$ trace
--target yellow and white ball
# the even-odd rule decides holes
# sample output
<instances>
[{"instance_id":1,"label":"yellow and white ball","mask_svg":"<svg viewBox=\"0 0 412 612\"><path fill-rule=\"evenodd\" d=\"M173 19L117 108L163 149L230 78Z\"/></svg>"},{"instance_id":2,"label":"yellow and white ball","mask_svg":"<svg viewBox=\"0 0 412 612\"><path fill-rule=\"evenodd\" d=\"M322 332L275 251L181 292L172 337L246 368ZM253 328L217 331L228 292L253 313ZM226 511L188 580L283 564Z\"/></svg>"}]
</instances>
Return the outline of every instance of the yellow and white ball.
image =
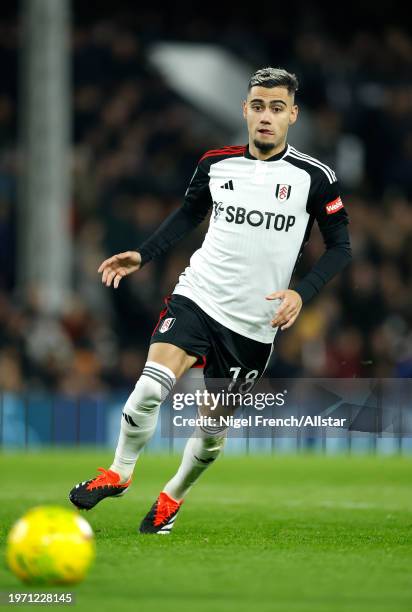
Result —
<instances>
[{"instance_id":1,"label":"yellow and white ball","mask_svg":"<svg viewBox=\"0 0 412 612\"><path fill-rule=\"evenodd\" d=\"M75 511L56 506L40 506L30 510L14 524L9 534L7 544L7 562L13 573L25 582L32 584L73 584L83 580L95 556L94 534L88 522Z\"/></svg>"}]
</instances>

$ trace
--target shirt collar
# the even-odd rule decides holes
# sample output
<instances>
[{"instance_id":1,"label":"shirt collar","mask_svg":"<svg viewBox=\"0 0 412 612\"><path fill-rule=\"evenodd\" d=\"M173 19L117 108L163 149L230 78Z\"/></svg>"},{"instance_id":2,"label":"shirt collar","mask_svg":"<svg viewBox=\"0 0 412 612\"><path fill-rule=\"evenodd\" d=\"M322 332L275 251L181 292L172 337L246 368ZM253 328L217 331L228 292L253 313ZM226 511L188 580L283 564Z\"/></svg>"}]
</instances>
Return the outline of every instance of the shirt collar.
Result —
<instances>
[{"instance_id":1,"label":"shirt collar","mask_svg":"<svg viewBox=\"0 0 412 612\"><path fill-rule=\"evenodd\" d=\"M270 162L271 161L276 161L284 157L288 150L289 146L290 145L286 144L285 148L280 152L265 160L257 160L249 151L249 147L247 144L244 156L249 159L260 161Z\"/></svg>"}]
</instances>

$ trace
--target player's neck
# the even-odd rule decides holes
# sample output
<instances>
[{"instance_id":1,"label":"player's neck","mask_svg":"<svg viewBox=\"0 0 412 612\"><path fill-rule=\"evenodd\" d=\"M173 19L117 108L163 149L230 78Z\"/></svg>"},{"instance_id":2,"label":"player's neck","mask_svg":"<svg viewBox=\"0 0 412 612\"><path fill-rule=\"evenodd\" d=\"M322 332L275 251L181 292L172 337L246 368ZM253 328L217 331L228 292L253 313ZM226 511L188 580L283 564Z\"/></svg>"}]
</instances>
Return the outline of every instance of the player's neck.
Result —
<instances>
[{"instance_id":1,"label":"player's neck","mask_svg":"<svg viewBox=\"0 0 412 612\"><path fill-rule=\"evenodd\" d=\"M249 147L248 145L249 152L252 156L259 160L263 161L268 159L284 151L286 147L286 141L284 141L279 145L275 147L269 151L262 151L253 144L255 143L249 141Z\"/></svg>"}]
</instances>

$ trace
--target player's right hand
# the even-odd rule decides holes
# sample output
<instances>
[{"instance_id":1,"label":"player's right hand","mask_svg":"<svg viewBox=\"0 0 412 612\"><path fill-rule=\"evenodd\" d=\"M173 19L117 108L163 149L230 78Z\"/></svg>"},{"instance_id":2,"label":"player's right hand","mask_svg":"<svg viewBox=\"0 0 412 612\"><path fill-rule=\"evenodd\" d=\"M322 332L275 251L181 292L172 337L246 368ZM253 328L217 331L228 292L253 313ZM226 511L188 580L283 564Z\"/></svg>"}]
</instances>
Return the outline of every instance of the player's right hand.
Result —
<instances>
[{"instance_id":1,"label":"player's right hand","mask_svg":"<svg viewBox=\"0 0 412 612\"><path fill-rule=\"evenodd\" d=\"M108 259L104 260L98 269L98 273L102 273L102 283L109 287L113 281L114 288L117 288L122 278L140 269L141 261L141 256L139 252L135 251L128 251L113 256Z\"/></svg>"}]
</instances>

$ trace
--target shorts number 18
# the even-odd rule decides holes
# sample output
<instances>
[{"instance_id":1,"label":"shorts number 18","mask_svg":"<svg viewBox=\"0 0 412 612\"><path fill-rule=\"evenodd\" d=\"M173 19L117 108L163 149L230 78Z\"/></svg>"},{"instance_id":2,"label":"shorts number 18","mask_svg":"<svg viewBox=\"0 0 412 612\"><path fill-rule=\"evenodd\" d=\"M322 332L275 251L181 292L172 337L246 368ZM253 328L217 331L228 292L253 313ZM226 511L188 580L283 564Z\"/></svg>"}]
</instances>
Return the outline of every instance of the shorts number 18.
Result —
<instances>
[{"instance_id":1,"label":"shorts number 18","mask_svg":"<svg viewBox=\"0 0 412 612\"><path fill-rule=\"evenodd\" d=\"M258 370L250 370L245 376L245 381L240 385L239 390L240 393L245 393L251 390L255 383L256 379L258 376ZM236 383L237 378L238 379L241 369L241 367L234 367L230 368L230 373L234 372L233 373L232 380L228 388L228 392L230 392Z\"/></svg>"}]
</instances>

